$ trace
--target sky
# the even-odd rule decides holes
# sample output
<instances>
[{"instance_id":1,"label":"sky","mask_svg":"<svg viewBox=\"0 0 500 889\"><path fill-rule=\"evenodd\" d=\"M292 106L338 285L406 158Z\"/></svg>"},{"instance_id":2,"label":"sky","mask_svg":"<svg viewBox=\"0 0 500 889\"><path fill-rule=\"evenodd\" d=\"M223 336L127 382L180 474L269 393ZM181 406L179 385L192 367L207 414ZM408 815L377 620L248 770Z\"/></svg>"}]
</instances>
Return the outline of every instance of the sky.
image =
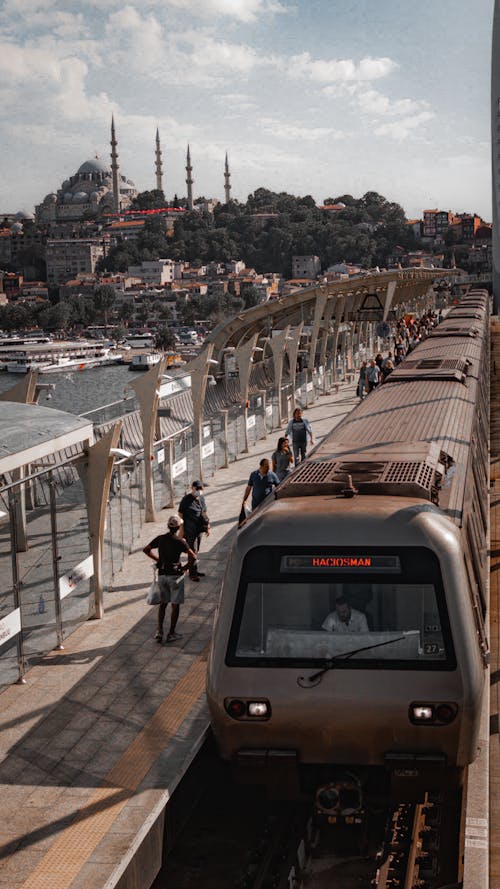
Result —
<instances>
[{"instance_id":1,"label":"sky","mask_svg":"<svg viewBox=\"0 0 500 889\"><path fill-rule=\"evenodd\" d=\"M159 126L163 154L165 194L185 195L185 152L190 142L195 196L223 198L224 155L228 150L233 197L244 201L258 186L313 197L318 202L347 193L357 197L372 189L401 204L409 217L420 217L424 207L476 212L491 220L490 121L490 67L493 0L312 0L125 0L4 0L0 10L0 82L1 150L0 213L32 209L94 154L109 159L110 118L114 112L121 172L141 190L154 188L154 139Z\"/></svg>"}]
</instances>

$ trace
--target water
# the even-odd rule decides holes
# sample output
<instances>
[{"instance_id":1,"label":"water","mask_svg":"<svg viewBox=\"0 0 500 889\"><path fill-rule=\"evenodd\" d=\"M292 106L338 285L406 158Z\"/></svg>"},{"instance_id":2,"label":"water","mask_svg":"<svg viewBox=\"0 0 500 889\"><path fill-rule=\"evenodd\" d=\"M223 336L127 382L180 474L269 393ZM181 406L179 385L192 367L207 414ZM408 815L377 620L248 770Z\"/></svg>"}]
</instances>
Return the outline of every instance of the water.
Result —
<instances>
[{"instance_id":1,"label":"water","mask_svg":"<svg viewBox=\"0 0 500 889\"><path fill-rule=\"evenodd\" d=\"M55 390L51 391L51 399L47 400L45 391L40 394L39 404L78 415L102 406L118 401L133 393L128 387L132 380L138 376L138 372L130 372L127 365L111 365L113 366L91 368L79 371L56 373L39 376L39 382L55 384ZM23 379L22 375L1 372L0 377L0 393L6 392Z\"/></svg>"}]
</instances>

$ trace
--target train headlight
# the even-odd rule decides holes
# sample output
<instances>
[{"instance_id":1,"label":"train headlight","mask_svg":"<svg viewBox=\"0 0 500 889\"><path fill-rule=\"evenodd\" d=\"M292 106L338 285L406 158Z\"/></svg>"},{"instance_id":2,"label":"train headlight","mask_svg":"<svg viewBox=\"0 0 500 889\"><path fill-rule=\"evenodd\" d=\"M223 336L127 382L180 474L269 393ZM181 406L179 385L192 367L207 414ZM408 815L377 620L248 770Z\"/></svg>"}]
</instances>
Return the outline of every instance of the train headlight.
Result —
<instances>
[{"instance_id":1,"label":"train headlight","mask_svg":"<svg viewBox=\"0 0 500 889\"><path fill-rule=\"evenodd\" d=\"M431 705L413 705L410 710L412 719L412 721L419 722L428 723L433 721L434 717L434 707Z\"/></svg>"},{"instance_id":2,"label":"train headlight","mask_svg":"<svg viewBox=\"0 0 500 889\"><path fill-rule=\"evenodd\" d=\"M248 716L256 718L267 718L269 715L269 710L270 710L268 702L264 701L253 701L248 703Z\"/></svg>"},{"instance_id":3,"label":"train headlight","mask_svg":"<svg viewBox=\"0 0 500 889\"><path fill-rule=\"evenodd\" d=\"M421 703L413 702L409 708L409 715L410 721L414 724L431 724L435 726L441 726L449 724L454 720L458 712L458 705L453 702L427 703Z\"/></svg>"},{"instance_id":4,"label":"train headlight","mask_svg":"<svg viewBox=\"0 0 500 889\"><path fill-rule=\"evenodd\" d=\"M226 711L233 719L242 720L266 720L270 718L271 714L271 706L269 700L253 700L235 699L229 698L224 701L224 706Z\"/></svg>"},{"instance_id":5,"label":"train headlight","mask_svg":"<svg viewBox=\"0 0 500 889\"><path fill-rule=\"evenodd\" d=\"M246 704L242 700L238 699L231 699L225 702L225 708L228 714L235 719L240 719L245 715L246 711Z\"/></svg>"},{"instance_id":6,"label":"train headlight","mask_svg":"<svg viewBox=\"0 0 500 889\"><path fill-rule=\"evenodd\" d=\"M437 721L444 724L448 724L452 722L456 716L458 711L457 705L453 703L442 703L437 706L435 713Z\"/></svg>"}]
</instances>

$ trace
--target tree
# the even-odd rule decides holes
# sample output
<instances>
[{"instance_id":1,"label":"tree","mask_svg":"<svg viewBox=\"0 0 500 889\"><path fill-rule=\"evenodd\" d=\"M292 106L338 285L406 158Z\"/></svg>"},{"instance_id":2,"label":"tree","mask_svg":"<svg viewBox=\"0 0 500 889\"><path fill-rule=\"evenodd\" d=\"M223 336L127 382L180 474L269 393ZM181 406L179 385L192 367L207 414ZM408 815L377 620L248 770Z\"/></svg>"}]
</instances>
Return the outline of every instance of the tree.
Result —
<instances>
[{"instance_id":1,"label":"tree","mask_svg":"<svg viewBox=\"0 0 500 889\"><path fill-rule=\"evenodd\" d=\"M131 204L131 208L139 210L160 209L164 208L166 205L166 199L163 190L153 189L155 190L141 192L134 198Z\"/></svg>"},{"instance_id":2,"label":"tree","mask_svg":"<svg viewBox=\"0 0 500 889\"><path fill-rule=\"evenodd\" d=\"M135 309L134 305L129 302L122 302L118 310L118 316L120 320L124 322L127 327L128 323L134 315Z\"/></svg>"},{"instance_id":3,"label":"tree","mask_svg":"<svg viewBox=\"0 0 500 889\"><path fill-rule=\"evenodd\" d=\"M103 271L120 272L126 272L129 266L137 264L141 262L140 251L135 243L131 240L118 243L115 247L111 248L107 256L98 260L96 268L97 273L102 273Z\"/></svg>"},{"instance_id":4,"label":"tree","mask_svg":"<svg viewBox=\"0 0 500 889\"><path fill-rule=\"evenodd\" d=\"M245 309L252 307L259 304L261 300L260 293L254 285L250 284L247 284L241 287L240 295Z\"/></svg>"},{"instance_id":5,"label":"tree","mask_svg":"<svg viewBox=\"0 0 500 889\"><path fill-rule=\"evenodd\" d=\"M107 331L109 311L116 301L116 291L112 285L98 285L94 291L94 301L96 309L103 315L105 334Z\"/></svg>"},{"instance_id":6,"label":"tree","mask_svg":"<svg viewBox=\"0 0 500 889\"><path fill-rule=\"evenodd\" d=\"M172 330L168 327L166 325L159 327L155 339L155 344L157 348L167 351L175 348L176 344L175 336Z\"/></svg>"}]
</instances>

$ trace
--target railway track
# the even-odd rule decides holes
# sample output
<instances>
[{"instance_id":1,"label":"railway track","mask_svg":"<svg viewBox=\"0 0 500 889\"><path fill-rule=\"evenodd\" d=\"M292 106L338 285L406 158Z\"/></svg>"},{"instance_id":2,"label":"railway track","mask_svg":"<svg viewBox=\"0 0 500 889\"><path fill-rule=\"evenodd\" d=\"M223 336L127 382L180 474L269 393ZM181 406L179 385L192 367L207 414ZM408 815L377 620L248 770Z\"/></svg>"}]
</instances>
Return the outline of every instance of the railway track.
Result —
<instances>
[{"instance_id":1,"label":"railway track","mask_svg":"<svg viewBox=\"0 0 500 889\"><path fill-rule=\"evenodd\" d=\"M380 804L380 800L366 799L365 816L360 824L348 818L332 826L325 818L319 823L313 808L313 799L273 803L256 787L246 787L234 783L229 768L208 755L203 772L196 780L197 802L185 820L185 827L170 843L163 868L152 889L225 889L458 889L459 871L461 797L457 792L435 795L427 792L419 803ZM177 828L170 822L166 832L171 839ZM186 797L194 799L192 782Z\"/></svg>"}]
</instances>

